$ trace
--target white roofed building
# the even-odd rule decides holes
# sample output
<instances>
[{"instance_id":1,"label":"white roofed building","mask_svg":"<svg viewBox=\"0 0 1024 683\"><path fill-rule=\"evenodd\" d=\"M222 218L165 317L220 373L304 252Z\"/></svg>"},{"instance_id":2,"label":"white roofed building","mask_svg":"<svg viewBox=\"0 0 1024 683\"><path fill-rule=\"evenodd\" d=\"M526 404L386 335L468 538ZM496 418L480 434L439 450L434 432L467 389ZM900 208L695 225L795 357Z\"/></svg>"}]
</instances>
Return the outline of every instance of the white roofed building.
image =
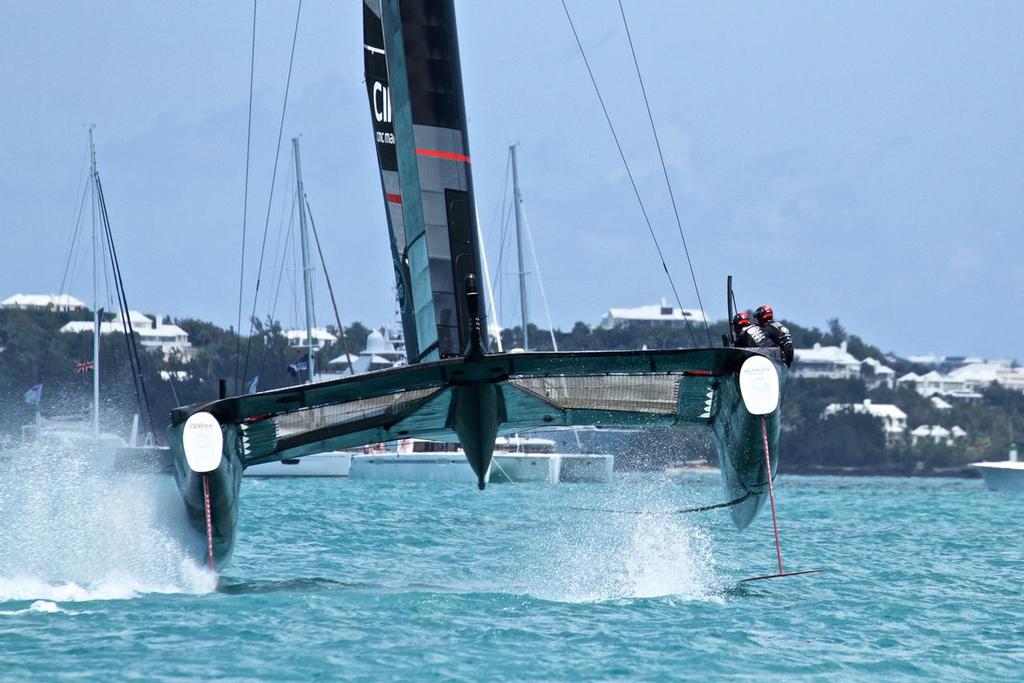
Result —
<instances>
[{"instance_id":1,"label":"white roofed building","mask_svg":"<svg viewBox=\"0 0 1024 683\"><path fill-rule=\"evenodd\" d=\"M893 388L895 384L895 371L874 358L865 358L861 363L861 376L869 388L875 388L879 386L885 386L889 388Z\"/></svg>"},{"instance_id":2,"label":"white roofed building","mask_svg":"<svg viewBox=\"0 0 1024 683\"><path fill-rule=\"evenodd\" d=\"M844 340L839 346L823 346L819 343L815 343L811 349L795 349L793 366L790 374L794 377L813 378L846 379L853 379L861 377L862 363L847 351L847 345Z\"/></svg>"},{"instance_id":3,"label":"white roofed building","mask_svg":"<svg viewBox=\"0 0 1024 683\"><path fill-rule=\"evenodd\" d=\"M950 373L950 377L962 382L965 389L977 392L995 382L1006 388L1020 391L1024 391L1024 369L1011 367L1008 363L1001 361L996 362L973 363L954 370Z\"/></svg>"},{"instance_id":4,"label":"white roofed building","mask_svg":"<svg viewBox=\"0 0 1024 683\"><path fill-rule=\"evenodd\" d=\"M329 332L325 328L315 327L311 331L311 335L313 339L313 346L316 351L321 350L331 343L337 341L337 337ZM306 330L304 328L296 330L288 330L283 333L288 340L291 348L302 349L308 347Z\"/></svg>"},{"instance_id":5,"label":"white roofed building","mask_svg":"<svg viewBox=\"0 0 1024 683\"><path fill-rule=\"evenodd\" d=\"M953 426L951 430L939 425L920 425L910 432L912 445L929 441L936 444L952 445L954 442L967 436L967 432L959 426Z\"/></svg>"},{"instance_id":6,"label":"white roofed building","mask_svg":"<svg viewBox=\"0 0 1024 683\"><path fill-rule=\"evenodd\" d=\"M699 309L684 309L671 306L663 298L660 304L647 305L634 308L610 308L603 317L599 325L600 329L641 328L658 328L681 329L686 327L687 322L701 324L708 322L706 317Z\"/></svg>"},{"instance_id":7,"label":"white roofed building","mask_svg":"<svg viewBox=\"0 0 1024 683\"><path fill-rule=\"evenodd\" d=\"M393 367L404 363L406 358L403 339L401 334L383 327L368 332L365 349L357 355L353 354L342 354L327 363L329 373L333 375L340 374L348 374L350 362L354 374Z\"/></svg>"},{"instance_id":8,"label":"white roofed building","mask_svg":"<svg viewBox=\"0 0 1024 683\"><path fill-rule=\"evenodd\" d=\"M152 352L160 352L166 357L176 353L182 355L185 360L190 360L193 354L193 350L187 332L176 324L162 322L162 316L151 318L137 311L129 311L128 317L131 323L132 331L138 335L140 345L145 349ZM94 321L70 321L60 328L61 333L94 333ZM124 333L123 318L118 313L113 320L100 322L100 335Z\"/></svg>"},{"instance_id":9,"label":"white roofed building","mask_svg":"<svg viewBox=\"0 0 1024 683\"><path fill-rule=\"evenodd\" d=\"M933 369L923 375L910 372L896 379L896 386L910 386L923 396L931 396L940 395L955 398L980 398L979 392L994 382L1009 389L1024 391L1024 369L1011 367L1008 362L991 362L973 363L959 367L944 375Z\"/></svg>"},{"instance_id":10,"label":"white roofed building","mask_svg":"<svg viewBox=\"0 0 1024 683\"><path fill-rule=\"evenodd\" d=\"M66 311L78 311L86 309L86 304L80 300L67 294L54 294L46 295L24 294L18 293L0 302L0 308L31 309L40 309Z\"/></svg>"},{"instance_id":11,"label":"white roofed building","mask_svg":"<svg viewBox=\"0 0 1024 683\"><path fill-rule=\"evenodd\" d=\"M877 404L866 398L862 403L846 404L831 404L823 411L822 416L826 417L844 412L851 412L857 414L868 414L881 421L887 442L890 445L903 439L907 426L907 414L895 404Z\"/></svg>"}]
</instances>

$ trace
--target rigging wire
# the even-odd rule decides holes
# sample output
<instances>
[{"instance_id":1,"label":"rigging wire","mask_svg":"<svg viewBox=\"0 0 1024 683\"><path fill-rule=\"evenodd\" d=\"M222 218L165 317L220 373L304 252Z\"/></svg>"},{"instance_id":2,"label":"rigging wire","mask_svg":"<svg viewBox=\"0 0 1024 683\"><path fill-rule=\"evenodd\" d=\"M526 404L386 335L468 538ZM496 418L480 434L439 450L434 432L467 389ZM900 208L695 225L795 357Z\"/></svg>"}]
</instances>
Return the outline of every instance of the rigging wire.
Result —
<instances>
[{"instance_id":1,"label":"rigging wire","mask_svg":"<svg viewBox=\"0 0 1024 683\"><path fill-rule=\"evenodd\" d=\"M263 341L263 347L256 376L263 376L266 366L266 360L269 347L270 336L269 331L274 325L284 275L287 270L287 263L289 256L289 251L292 245L292 236L295 220L295 211L297 191L293 188L291 192L291 198L287 231L283 233L283 242L279 239L277 255L281 256L276 286L274 290L274 298L267 321L266 337ZM284 212L282 207L281 224L284 220Z\"/></svg>"},{"instance_id":2,"label":"rigging wire","mask_svg":"<svg viewBox=\"0 0 1024 683\"><path fill-rule=\"evenodd\" d=\"M284 95L283 100L271 183L257 273L256 285L253 297L253 303L249 323L249 332L246 344L246 352L242 376L247 376L252 340L253 318L255 314L258 299L270 217L280 155L280 149L287 106L294 61L295 50L302 5L302 0L299 0L297 8Z\"/></svg>"},{"instance_id":3,"label":"rigging wire","mask_svg":"<svg viewBox=\"0 0 1024 683\"><path fill-rule=\"evenodd\" d=\"M551 341L553 347L553 351L558 352L558 345L556 340L554 328L550 312L547 298L535 249L529 222L526 212L525 205L520 203L526 227L526 234L532 260L535 269L542 301L548 325L549 333Z\"/></svg>"},{"instance_id":4,"label":"rigging wire","mask_svg":"<svg viewBox=\"0 0 1024 683\"><path fill-rule=\"evenodd\" d=\"M86 176L85 169L85 163L88 156L88 147L83 155L82 168L78 182L82 185L82 192L77 204L77 209L74 211L70 242L58 291L58 296L64 295L74 257L82 223L86 198L89 193L91 179ZM48 363L56 336L51 335L45 348L43 358L37 378L37 384L45 383L47 375ZM59 303L55 310L60 311Z\"/></svg>"},{"instance_id":5,"label":"rigging wire","mask_svg":"<svg viewBox=\"0 0 1024 683\"><path fill-rule=\"evenodd\" d=\"M637 76L639 82L661 165L681 241L699 306L702 315L704 328L709 340L709 346L713 346L713 343L692 262L667 167L645 86L634 45L622 2L622 0L618 0L618 3ZM685 320L686 314L681 309L681 313Z\"/></svg>"},{"instance_id":6,"label":"rigging wire","mask_svg":"<svg viewBox=\"0 0 1024 683\"><path fill-rule=\"evenodd\" d=\"M642 214L677 303L682 310L682 304L676 286L666 263L663 251L654 230L631 169L628 162L604 100L575 26L565 1L561 0L561 3L591 81L628 177L641 210ZM684 315L684 321L694 347L698 346L691 324L688 318Z\"/></svg>"},{"instance_id":7,"label":"rigging wire","mask_svg":"<svg viewBox=\"0 0 1024 683\"><path fill-rule=\"evenodd\" d=\"M250 70L248 108L245 173L243 196L243 211L238 304L236 327L236 346L234 376L235 393L237 394L239 389L239 365L241 346L241 320L243 299L247 225L247 216L251 147L252 113L254 73L254 60L255 50L257 1L253 0L253 13L251 39Z\"/></svg>"},{"instance_id":8,"label":"rigging wire","mask_svg":"<svg viewBox=\"0 0 1024 683\"><path fill-rule=\"evenodd\" d=\"M350 375L355 375L352 364L344 328L342 324L331 280L327 269L326 264L311 208L307 197L303 197L306 207L318 252L322 266L322 270L325 277L342 345Z\"/></svg>"},{"instance_id":9,"label":"rigging wire","mask_svg":"<svg viewBox=\"0 0 1024 683\"><path fill-rule=\"evenodd\" d=\"M140 408L140 412L144 413L147 419L150 434L155 434L155 428L149 399L142 371L142 363L129 313L129 308L111 228L103 190L98 171L95 171L94 178L101 217L106 237L117 290L118 304L122 313L122 323L124 327L129 359L132 367L133 379L136 389L136 395Z\"/></svg>"}]
</instances>

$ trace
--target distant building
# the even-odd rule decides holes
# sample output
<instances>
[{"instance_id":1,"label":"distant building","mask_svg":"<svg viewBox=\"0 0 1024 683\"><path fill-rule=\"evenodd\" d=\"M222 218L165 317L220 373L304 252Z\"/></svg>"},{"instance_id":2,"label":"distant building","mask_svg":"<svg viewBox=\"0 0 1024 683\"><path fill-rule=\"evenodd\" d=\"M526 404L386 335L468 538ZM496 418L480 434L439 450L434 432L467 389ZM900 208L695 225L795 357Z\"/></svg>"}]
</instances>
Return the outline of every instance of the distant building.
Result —
<instances>
[{"instance_id":1,"label":"distant building","mask_svg":"<svg viewBox=\"0 0 1024 683\"><path fill-rule=\"evenodd\" d=\"M389 368L403 364L406 359L403 336L396 330L382 327L378 330L373 330L368 334L365 349L358 354L343 354L330 360L328 364L328 374L347 374L350 362L354 374Z\"/></svg>"},{"instance_id":2,"label":"distant building","mask_svg":"<svg viewBox=\"0 0 1024 683\"><path fill-rule=\"evenodd\" d=\"M0 308L33 309L43 309L65 311L80 311L86 308L85 303L67 294L49 295L22 294L18 293L0 302Z\"/></svg>"},{"instance_id":3,"label":"distant building","mask_svg":"<svg viewBox=\"0 0 1024 683\"><path fill-rule=\"evenodd\" d=\"M314 327L311 331L314 349L319 352L329 344L337 341L337 337L329 332L324 328ZM286 330L284 334L292 348L301 349L308 348L306 329L300 329L298 330Z\"/></svg>"},{"instance_id":4,"label":"distant building","mask_svg":"<svg viewBox=\"0 0 1024 683\"><path fill-rule=\"evenodd\" d=\"M861 363L861 375L869 389L881 386L892 388L895 386L895 370L883 364L879 361L873 358L865 358Z\"/></svg>"},{"instance_id":5,"label":"distant building","mask_svg":"<svg viewBox=\"0 0 1024 683\"><path fill-rule=\"evenodd\" d=\"M186 360L190 360L193 352L187 332L175 324L162 322L162 315L151 318L137 311L129 311L129 319L133 331L138 335L140 346L151 352L160 352L166 357L176 353L181 355ZM60 328L61 333L94 333L94 321L70 321ZM118 314L110 321L100 322L100 335L124 332L123 318Z\"/></svg>"},{"instance_id":6,"label":"distant building","mask_svg":"<svg viewBox=\"0 0 1024 683\"><path fill-rule=\"evenodd\" d=\"M936 444L952 445L955 441L963 438L967 436L967 432L957 425L949 429L938 425L921 425L910 432L913 446L922 441L930 441Z\"/></svg>"},{"instance_id":7,"label":"distant building","mask_svg":"<svg viewBox=\"0 0 1024 683\"><path fill-rule=\"evenodd\" d=\"M946 374L933 370L923 375L908 373L896 379L896 385L913 387L920 395L928 397L938 395L960 399L981 398L979 392L994 382L1006 388L1024 392L1024 369L1011 367L1010 363L1002 361L972 363L957 368Z\"/></svg>"},{"instance_id":8,"label":"distant building","mask_svg":"<svg viewBox=\"0 0 1024 683\"><path fill-rule=\"evenodd\" d=\"M795 349L793 368L791 372L792 377L842 379L855 379L861 376L861 362L847 352L847 345L844 340L839 346L823 346L819 343L815 343L811 349Z\"/></svg>"},{"instance_id":9,"label":"distant building","mask_svg":"<svg viewBox=\"0 0 1024 683\"><path fill-rule=\"evenodd\" d=\"M845 412L851 412L857 414L867 414L881 421L886 438L886 442L890 445L903 439L907 426L907 414L894 404L875 404L869 399L865 399L862 403L846 404L829 404L821 415L825 417Z\"/></svg>"},{"instance_id":10,"label":"distant building","mask_svg":"<svg viewBox=\"0 0 1024 683\"><path fill-rule=\"evenodd\" d=\"M599 328L604 329L657 328L680 329L686 327L687 322L701 324L707 323L707 318L700 310L676 308L667 304L666 300L662 299L660 304L649 305L632 308L612 308L607 311L599 324Z\"/></svg>"},{"instance_id":11,"label":"distant building","mask_svg":"<svg viewBox=\"0 0 1024 683\"><path fill-rule=\"evenodd\" d=\"M923 366L941 373L948 373L958 368L971 364L984 362L982 358L963 356L942 356L931 354L923 355L910 356L907 360L913 364Z\"/></svg>"}]
</instances>

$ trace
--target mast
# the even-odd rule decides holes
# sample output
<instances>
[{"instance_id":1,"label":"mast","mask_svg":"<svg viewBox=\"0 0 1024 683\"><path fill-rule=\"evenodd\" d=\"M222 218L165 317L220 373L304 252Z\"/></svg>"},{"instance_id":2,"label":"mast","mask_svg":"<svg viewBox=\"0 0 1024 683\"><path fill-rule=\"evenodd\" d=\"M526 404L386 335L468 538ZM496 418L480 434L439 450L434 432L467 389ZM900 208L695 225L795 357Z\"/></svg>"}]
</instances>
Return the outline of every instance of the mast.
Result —
<instances>
[{"instance_id":1,"label":"mast","mask_svg":"<svg viewBox=\"0 0 1024 683\"><path fill-rule=\"evenodd\" d=\"M100 251L99 235L97 227L97 190L96 185L97 171L93 132L93 126L89 126L89 138L91 165L92 229L93 255L92 269L93 281L93 296L94 318L93 344L93 433L95 438L99 433L99 378L100 364L99 355L101 318L99 300L99 277L98 266Z\"/></svg>"},{"instance_id":2,"label":"mast","mask_svg":"<svg viewBox=\"0 0 1024 683\"><path fill-rule=\"evenodd\" d=\"M303 282L305 306L305 319L306 329L308 382L312 383L315 371L314 366L312 327L312 268L310 264L305 198L301 170L299 138L292 138L294 153L299 210L302 260L304 278Z\"/></svg>"},{"instance_id":3,"label":"mast","mask_svg":"<svg viewBox=\"0 0 1024 683\"><path fill-rule=\"evenodd\" d=\"M526 264L524 256L524 244L522 206L522 200L518 181L517 162L517 145L510 145L513 180L518 263L519 267L519 280L521 320L523 335L523 350L529 350L528 326L528 303L526 289Z\"/></svg>"}]
</instances>

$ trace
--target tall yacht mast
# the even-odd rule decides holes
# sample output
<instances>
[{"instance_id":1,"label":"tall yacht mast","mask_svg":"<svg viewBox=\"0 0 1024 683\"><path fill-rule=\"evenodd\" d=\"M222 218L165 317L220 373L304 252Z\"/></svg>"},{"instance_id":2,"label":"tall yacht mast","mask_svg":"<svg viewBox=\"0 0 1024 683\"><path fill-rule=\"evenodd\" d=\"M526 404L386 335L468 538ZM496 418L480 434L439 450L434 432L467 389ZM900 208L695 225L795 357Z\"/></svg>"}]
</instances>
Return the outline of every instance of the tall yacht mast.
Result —
<instances>
[{"instance_id":1,"label":"tall yacht mast","mask_svg":"<svg viewBox=\"0 0 1024 683\"><path fill-rule=\"evenodd\" d=\"M99 298L99 273L100 247L99 236L97 224L98 200L96 184L97 169L92 125L89 127L89 135L91 170L92 224L93 259L92 265L93 285L93 307L94 317L93 340L93 432L95 437L99 435L99 413L100 409L99 396L100 361L99 357L101 316Z\"/></svg>"},{"instance_id":2,"label":"tall yacht mast","mask_svg":"<svg viewBox=\"0 0 1024 683\"><path fill-rule=\"evenodd\" d=\"M312 268L310 264L305 199L301 170L299 138L292 138L294 153L299 210L304 293L307 354L308 382L313 382L315 372L314 363L314 346L312 332Z\"/></svg>"},{"instance_id":3,"label":"tall yacht mast","mask_svg":"<svg viewBox=\"0 0 1024 683\"><path fill-rule=\"evenodd\" d=\"M510 149L513 179L518 264L519 268L519 281L521 320L524 350L529 350L528 323L528 303L526 285L526 263L524 255L524 225L522 206L522 199L518 182L517 159L517 145L511 145Z\"/></svg>"}]
</instances>

